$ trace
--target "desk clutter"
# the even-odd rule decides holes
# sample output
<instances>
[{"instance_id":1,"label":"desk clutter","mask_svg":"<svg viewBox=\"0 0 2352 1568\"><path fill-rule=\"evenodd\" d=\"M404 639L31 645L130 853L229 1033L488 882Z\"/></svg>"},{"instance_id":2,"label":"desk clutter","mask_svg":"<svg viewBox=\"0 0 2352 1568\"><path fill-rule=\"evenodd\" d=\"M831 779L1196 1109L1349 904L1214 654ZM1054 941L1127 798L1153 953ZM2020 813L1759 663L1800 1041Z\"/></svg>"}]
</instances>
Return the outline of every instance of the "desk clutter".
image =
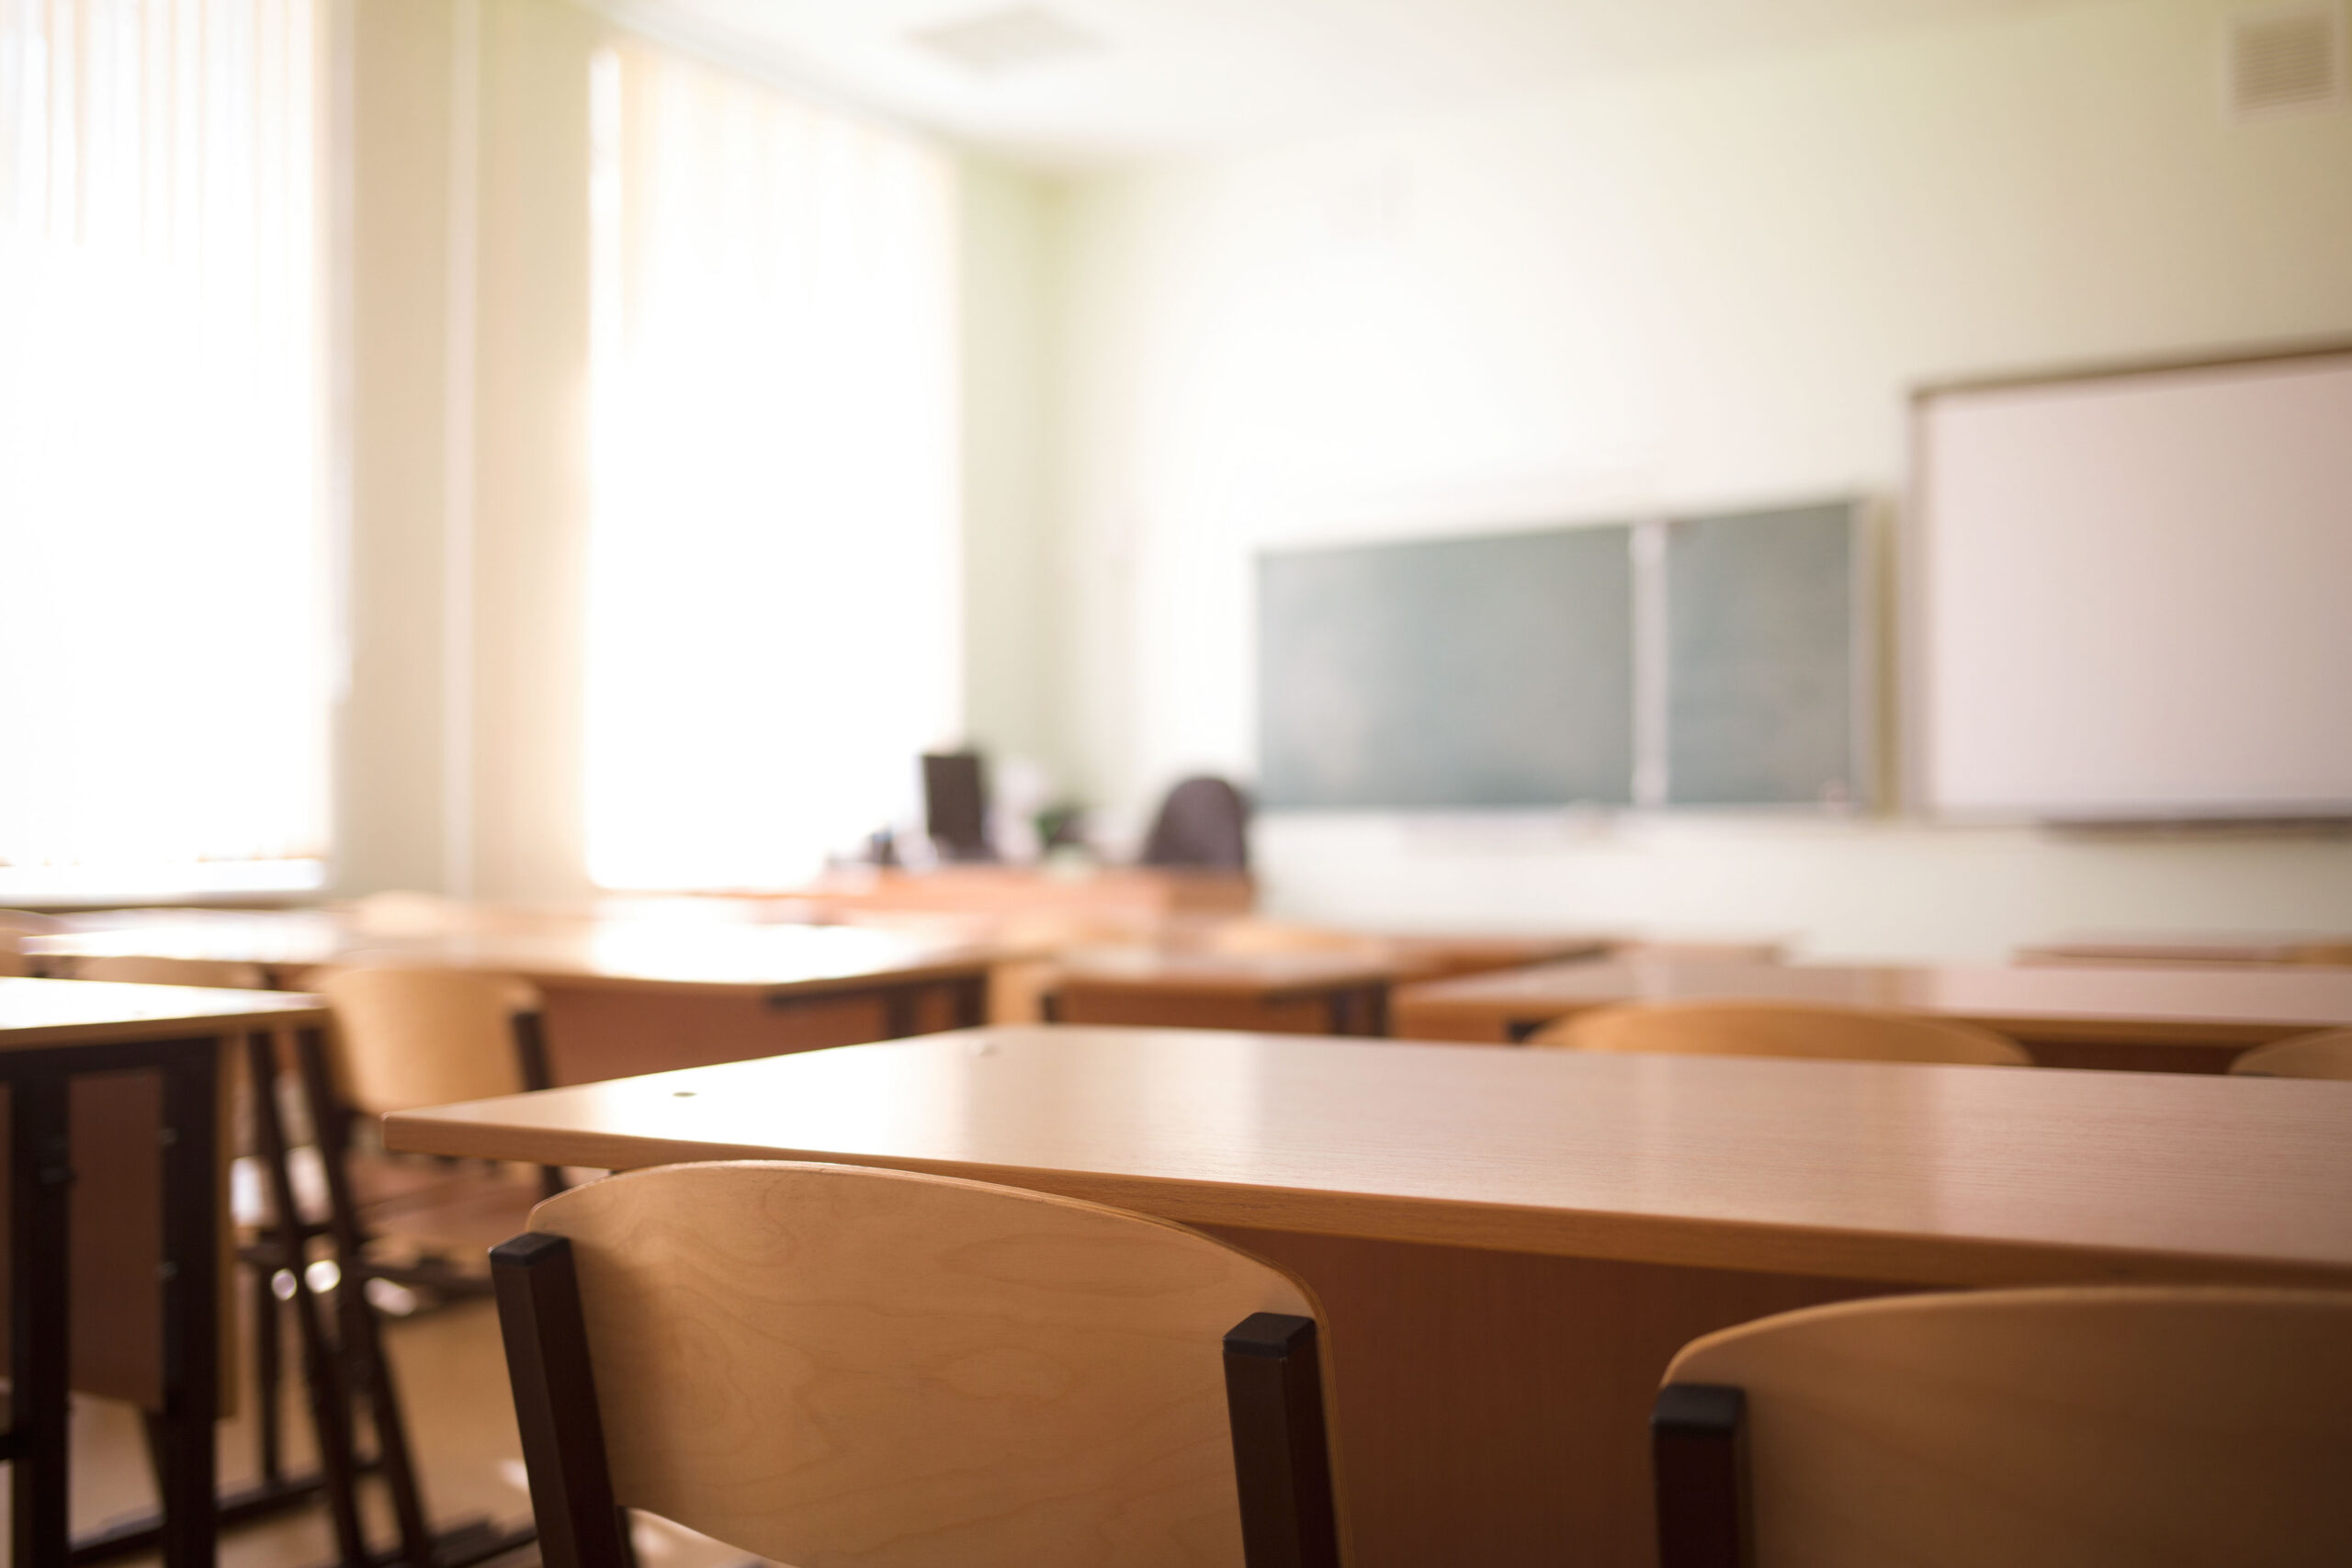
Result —
<instances>
[{"instance_id":1,"label":"desk clutter","mask_svg":"<svg viewBox=\"0 0 2352 1568\"><path fill-rule=\"evenodd\" d=\"M2003 967L1791 963L1779 943L1589 932L1370 932L1258 916L1237 874L1132 867L1081 879L981 864L840 874L791 898L674 898L526 909L404 896L310 909L130 910L12 923L0 1010L20 1182L9 1274L30 1330L11 1348L20 1430L60 1432L71 1395L153 1411L159 1513L77 1527L76 1556L142 1550L209 1562L220 1532L303 1527L341 1562L491 1562L531 1541L547 1562L605 1562L632 1503L746 1550L964 1562L1040 1556L1091 1517L1211 1562L1536 1562L1575 1539L1602 1562L1714 1563L1727 1538L1786 1561L1842 1529L1840 1446L1899 1432L1918 1461L1862 1489L1910 1486L1957 1540L2030 1527L2062 1540L2183 1539L2166 1475L2224 1474L2266 1496L2260 1529L2281 1562L2334 1561L2352 1544L2301 1479L2352 1458L2352 1429L2324 1416L2284 1451L2237 1442L2207 1369L2257 1345L2259 1374L2352 1394L2342 1329L2352 1311L2352 1095L2327 1080L2352 1077L2352 971L2321 933L2231 953L2061 938ZM498 1506L415 1443L393 1356L413 1324L481 1341L495 1294L521 1422L519 1478ZM867 1216L821 1242L840 1289L931 1303L933 1330L874 1337L790 1271L705 1277L696 1258L750 1247L810 1179ZM2039 1367L2078 1368L2082 1410L2136 1435L2132 1483L2033 1472L1967 1446L1965 1421L2031 1425ZM1960 1407L1838 1392L1834 1442L1789 1425L1810 1384L1860 1354L1896 1389L1958 1355L1984 1371ZM725 1501L831 1408L862 1423L853 1454L750 1509ZM731 1348L720 1385L662 1359L656 1316L716 1310L779 1325ZM17 1450L17 1561L63 1560L66 1474ZM252 1476L209 1496L215 1419L235 1413L256 1448ZM654 1167L699 1173L687 1211L751 1226L721 1243L670 1217ZM1163 1313L1124 1269L1162 1283L1204 1268L1228 1294ZM1128 1398L1170 1410L1182 1389L1183 1434L1136 1449ZM2091 1347L2143 1322L2168 1375ZM846 1354L866 1371L802 1393L795 1365ZM992 1453L989 1498L939 1484ZM1977 1483L2019 1498L2014 1517L1971 1510ZM122 1157L164 1127L170 1169ZM1014 1288L973 1247L1025 1258ZM624 1270L684 1292L659 1309Z\"/></svg>"}]
</instances>

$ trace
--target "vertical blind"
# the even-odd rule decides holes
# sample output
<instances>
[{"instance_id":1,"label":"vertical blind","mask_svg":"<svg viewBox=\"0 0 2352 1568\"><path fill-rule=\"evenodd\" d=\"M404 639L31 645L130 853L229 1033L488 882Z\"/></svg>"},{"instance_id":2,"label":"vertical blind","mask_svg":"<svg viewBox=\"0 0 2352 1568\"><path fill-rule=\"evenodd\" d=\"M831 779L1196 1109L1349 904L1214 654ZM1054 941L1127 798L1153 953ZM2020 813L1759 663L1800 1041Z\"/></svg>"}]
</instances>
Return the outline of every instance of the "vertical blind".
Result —
<instances>
[{"instance_id":1,"label":"vertical blind","mask_svg":"<svg viewBox=\"0 0 2352 1568\"><path fill-rule=\"evenodd\" d=\"M330 649L326 561L319 11L316 0L0 0L0 886L101 885L116 889L204 885L202 868L275 863L277 885L302 885L326 850Z\"/></svg>"},{"instance_id":2,"label":"vertical blind","mask_svg":"<svg viewBox=\"0 0 2352 1568\"><path fill-rule=\"evenodd\" d=\"M611 887L788 886L887 820L910 798L917 752L952 734L958 717L957 464L952 167L913 139L808 104L647 44L603 51L592 65L593 475L587 716L588 863L594 879Z\"/></svg>"}]
</instances>

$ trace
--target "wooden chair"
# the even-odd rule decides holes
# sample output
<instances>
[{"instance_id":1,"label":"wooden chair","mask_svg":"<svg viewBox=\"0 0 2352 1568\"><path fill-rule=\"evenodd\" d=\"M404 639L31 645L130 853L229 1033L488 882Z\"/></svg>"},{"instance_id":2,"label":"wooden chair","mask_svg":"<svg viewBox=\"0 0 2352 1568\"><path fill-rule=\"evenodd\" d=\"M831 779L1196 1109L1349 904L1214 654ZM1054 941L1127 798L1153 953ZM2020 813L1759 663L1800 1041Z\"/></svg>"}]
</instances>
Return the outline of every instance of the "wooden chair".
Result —
<instances>
[{"instance_id":1,"label":"wooden chair","mask_svg":"<svg viewBox=\"0 0 2352 1568\"><path fill-rule=\"evenodd\" d=\"M2235 1059L2228 1070L2234 1076L2352 1080L2352 1029L2336 1029L2292 1037L2245 1053Z\"/></svg>"},{"instance_id":2,"label":"wooden chair","mask_svg":"<svg viewBox=\"0 0 2352 1568\"><path fill-rule=\"evenodd\" d=\"M1587 1050L2014 1066L2031 1066L2028 1053L2007 1038L1973 1026L1897 1012L1822 1003L1705 1000L1612 1006L1582 1012L1545 1026L1529 1037L1528 1044Z\"/></svg>"},{"instance_id":3,"label":"wooden chair","mask_svg":"<svg viewBox=\"0 0 2352 1568\"><path fill-rule=\"evenodd\" d=\"M320 971L311 983L333 1006L337 1023L333 1061L303 1064L304 1086L327 1178L330 1205L341 1202L356 1235L388 1231L428 1247L480 1255L521 1223L529 1202L502 1167L464 1166L383 1154L375 1148L374 1127L382 1115L416 1107L508 1095L549 1086L537 991L514 976L450 968L386 964ZM481 1288L480 1278L426 1267L394 1269L362 1259L359 1267L399 1282L462 1290ZM550 1196L565 1187L560 1169L541 1168L538 1195Z\"/></svg>"},{"instance_id":4,"label":"wooden chair","mask_svg":"<svg viewBox=\"0 0 2352 1568\"><path fill-rule=\"evenodd\" d=\"M460 1294L487 1288L479 1272L447 1263L446 1253L487 1251L487 1235L510 1234L534 1192L512 1179L511 1168L415 1160L356 1149L381 1114L419 1106L521 1092L548 1084L536 990L512 976L447 968L367 965L314 972L310 984L328 1000L336 1017L331 1049L306 1036L298 1064L326 1191L326 1226L341 1280L334 1301L348 1390L365 1401L375 1430L377 1470L386 1483L400 1539L396 1559L421 1568L481 1562L527 1543L531 1535L472 1523L436 1535L423 1497L370 1286L377 1280ZM424 1248L419 1258L386 1259L379 1245L389 1238ZM561 1172L548 1167L539 1173L539 1193L561 1191ZM363 1199L363 1180L378 1189L373 1201Z\"/></svg>"},{"instance_id":5,"label":"wooden chair","mask_svg":"<svg viewBox=\"0 0 2352 1568\"><path fill-rule=\"evenodd\" d=\"M779 1162L674 1166L613 1177L542 1203L526 1233L493 1252L493 1272L544 1561L552 1568L614 1568L629 1561L624 1509L639 1507L772 1560L834 1568L1009 1568L1027 1564L1216 1564L1328 1568L1340 1561L1314 1301L1290 1275L1222 1242L1173 1224L1046 1194L889 1169Z\"/></svg>"},{"instance_id":6,"label":"wooden chair","mask_svg":"<svg viewBox=\"0 0 2352 1568\"><path fill-rule=\"evenodd\" d=\"M2344 1506L2344 1478L2352 1472L2352 1293L2252 1289L2092 1287L1888 1297L1800 1311L1724 1330L1690 1344L1671 1363L1651 1422L1662 1568L2095 1568L2188 1564L2309 1568L2352 1562L2352 1509Z\"/></svg>"}]
</instances>

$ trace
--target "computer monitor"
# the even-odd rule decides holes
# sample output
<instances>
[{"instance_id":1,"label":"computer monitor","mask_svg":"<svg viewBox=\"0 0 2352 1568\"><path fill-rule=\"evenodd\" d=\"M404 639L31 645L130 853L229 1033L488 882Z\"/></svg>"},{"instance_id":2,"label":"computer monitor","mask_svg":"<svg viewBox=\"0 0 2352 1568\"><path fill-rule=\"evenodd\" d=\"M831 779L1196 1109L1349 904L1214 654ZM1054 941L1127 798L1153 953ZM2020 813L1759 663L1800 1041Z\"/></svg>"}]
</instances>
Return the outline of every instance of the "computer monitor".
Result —
<instances>
[{"instance_id":1,"label":"computer monitor","mask_svg":"<svg viewBox=\"0 0 2352 1568\"><path fill-rule=\"evenodd\" d=\"M952 861L984 861L995 859L987 827L987 788L983 761L977 752L926 753L922 757L927 832L943 859Z\"/></svg>"}]
</instances>

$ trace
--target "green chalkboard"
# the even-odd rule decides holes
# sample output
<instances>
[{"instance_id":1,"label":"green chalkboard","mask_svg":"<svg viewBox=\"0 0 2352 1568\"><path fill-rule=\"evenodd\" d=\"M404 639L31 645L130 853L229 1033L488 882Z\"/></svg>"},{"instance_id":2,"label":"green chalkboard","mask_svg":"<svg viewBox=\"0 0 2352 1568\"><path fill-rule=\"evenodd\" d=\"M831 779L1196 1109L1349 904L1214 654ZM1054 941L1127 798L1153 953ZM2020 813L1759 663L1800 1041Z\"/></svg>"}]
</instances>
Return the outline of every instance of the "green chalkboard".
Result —
<instances>
[{"instance_id":1,"label":"green chalkboard","mask_svg":"<svg viewBox=\"0 0 2352 1568\"><path fill-rule=\"evenodd\" d=\"M1612 525L1263 555L1258 564L1260 800L1271 808L1494 808L1630 803L1634 752L1634 592L1629 526Z\"/></svg>"},{"instance_id":2,"label":"green chalkboard","mask_svg":"<svg viewBox=\"0 0 2352 1568\"><path fill-rule=\"evenodd\" d=\"M1665 803L1682 806L1865 805L1871 795L1865 717L1867 696L1866 584L1860 568L1862 539L1857 506L1839 503L1671 521L1665 525L1664 563Z\"/></svg>"}]
</instances>

